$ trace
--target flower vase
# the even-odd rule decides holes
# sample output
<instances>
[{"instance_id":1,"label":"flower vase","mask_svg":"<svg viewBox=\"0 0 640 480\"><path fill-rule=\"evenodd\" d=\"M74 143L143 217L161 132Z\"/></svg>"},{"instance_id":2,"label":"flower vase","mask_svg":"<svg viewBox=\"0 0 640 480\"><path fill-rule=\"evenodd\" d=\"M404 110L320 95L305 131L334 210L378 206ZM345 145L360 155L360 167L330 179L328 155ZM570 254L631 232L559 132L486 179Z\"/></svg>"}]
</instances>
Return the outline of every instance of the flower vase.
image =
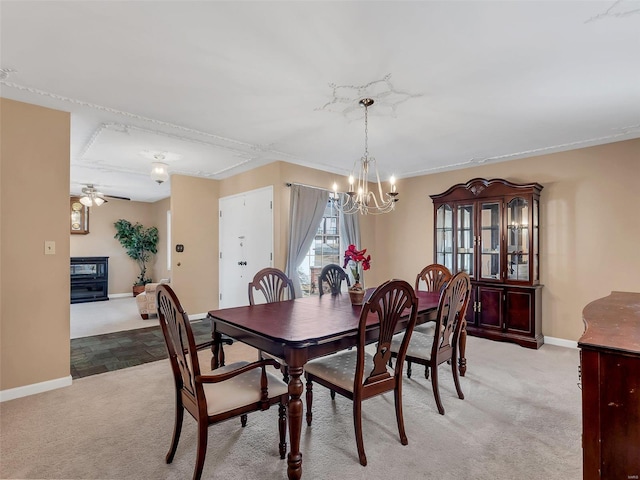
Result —
<instances>
[{"instance_id":1,"label":"flower vase","mask_svg":"<svg viewBox=\"0 0 640 480\"><path fill-rule=\"evenodd\" d=\"M352 305L358 306L363 304L364 302L365 290L363 286L359 283L355 283L353 286L348 289L349 294Z\"/></svg>"}]
</instances>

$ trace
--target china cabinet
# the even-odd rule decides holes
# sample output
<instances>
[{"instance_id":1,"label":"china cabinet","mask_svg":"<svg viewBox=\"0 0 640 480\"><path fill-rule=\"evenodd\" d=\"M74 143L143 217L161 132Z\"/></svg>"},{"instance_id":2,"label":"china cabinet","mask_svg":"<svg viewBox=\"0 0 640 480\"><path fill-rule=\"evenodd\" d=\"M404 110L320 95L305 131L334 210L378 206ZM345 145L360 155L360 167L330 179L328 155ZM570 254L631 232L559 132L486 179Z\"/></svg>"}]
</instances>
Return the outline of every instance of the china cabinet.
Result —
<instances>
[{"instance_id":1,"label":"china cabinet","mask_svg":"<svg viewBox=\"0 0 640 480\"><path fill-rule=\"evenodd\" d=\"M475 178L464 184L456 184L441 194L431 195L434 205L434 262L445 265L453 272L466 271L472 279L472 290L466 317L466 331L470 334L496 340L509 341L530 348L539 348L543 342L541 330L541 289L539 273L540 254L539 249L540 230L539 203L542 186L536 183L516 184L503 179L487 179Z\"/></svg>"}]
</instances>

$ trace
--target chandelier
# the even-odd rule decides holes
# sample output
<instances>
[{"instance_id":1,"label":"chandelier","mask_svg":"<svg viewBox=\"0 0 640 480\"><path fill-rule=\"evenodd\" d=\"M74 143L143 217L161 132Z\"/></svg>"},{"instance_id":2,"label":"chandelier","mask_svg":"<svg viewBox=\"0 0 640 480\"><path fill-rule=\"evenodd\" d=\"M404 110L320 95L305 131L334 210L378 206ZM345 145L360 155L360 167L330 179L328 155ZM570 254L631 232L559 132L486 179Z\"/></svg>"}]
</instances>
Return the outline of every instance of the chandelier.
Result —
<instances>
[{"instance_id":1,"label":"chandelier","mask_svg":"<svg viewBox=\"0 0 640 480\"><path fill-rule=\"evenodd\" d=\"M381 214L391 212L396 207L394 203L398 201L394 175L389 178L389 191L384 193L378 172L375 158L369 156L368 147L368 108L374 103L374 99L364 98L358 102L365 108L365 147L364 154L359 161L355 160L352 172L348 180L350 189L343 195L338 195L338 186L334 182L333 187L334 194L332 200L335 207L340 211L346 214ZM369 189L369 176L370 170L374 171L377 183L378 197L374 191Z\"/></svg>"}]
</instances>

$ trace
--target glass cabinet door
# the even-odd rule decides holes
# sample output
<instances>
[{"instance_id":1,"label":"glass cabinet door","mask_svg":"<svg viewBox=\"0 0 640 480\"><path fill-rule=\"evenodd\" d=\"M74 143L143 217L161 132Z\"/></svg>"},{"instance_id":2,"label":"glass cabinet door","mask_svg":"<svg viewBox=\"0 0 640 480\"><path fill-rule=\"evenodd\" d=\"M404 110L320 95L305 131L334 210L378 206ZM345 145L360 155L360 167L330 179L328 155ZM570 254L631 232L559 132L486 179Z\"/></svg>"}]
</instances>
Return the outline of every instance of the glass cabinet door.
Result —
<instances>
[{"instance_id":1,"label":"glass cabinet door","mask_svg":"<svg viewBox=\"0 0 640 480\"><path fill-rule=\"evenodd\" d=\"M474 269L474 246L475 242L474 225L474 207L472 203L469 205L457 205L457 271L466 271L472 278L475 274Z\"/></svg>"},{"instance_id":2,"label":"glass cabinet door","mask_svg":"<svg viewBox=\"0 0 640 480\"><path fill-rule=\"evenodd\" d=\"M517 197L509 201L507 207L507 276L509 280L524 281L529 281L530 254L529 249L530 242L529 231L529 203L523 198ZM533 232L537 238L537 230ZM537 262L537 257L533 260Z\"/></svg>"},{"instance_id":3,"label":"glass cabinet door","mask_svg":"<svg viewBox=\"0 0 640 480\"><path fill-rule=\"evenodd\" d=\"M453 271L453 210L451 205L446 204L439 206L436 212L436 263L446 266L449 270Z\"/></svg>"},{"instance_id":4,"label":"glass cabinet door","mask_svg":"<svg viewBox=\"0 0 640 480\"><path fill-rule=\"evenodd\" d=\"M480 279L486 279L497 280L501 279L500 270L501 261L500 248L501 202L497 201L481 203L480 212Z\"/></svg>"}]
</instances>

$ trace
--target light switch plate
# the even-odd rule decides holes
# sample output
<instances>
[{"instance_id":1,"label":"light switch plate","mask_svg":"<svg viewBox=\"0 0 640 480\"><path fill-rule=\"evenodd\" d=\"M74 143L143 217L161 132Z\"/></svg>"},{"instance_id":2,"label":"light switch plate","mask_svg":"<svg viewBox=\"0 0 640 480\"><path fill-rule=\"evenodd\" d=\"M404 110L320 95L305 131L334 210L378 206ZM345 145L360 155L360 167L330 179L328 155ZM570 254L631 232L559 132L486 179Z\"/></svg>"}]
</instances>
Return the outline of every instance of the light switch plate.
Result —
<instances>
[{"instance_id":1,"label":"light switch plate","mask_svg":"<svg viewBox=\"0 0 640 480\"><path fill-rule=\"evenodd\" d=\"M44 244L44 254L47 255L53 255L56 253L55 248L56 248L55 241L45 241Z\"/></svg>"}]
</instances>

